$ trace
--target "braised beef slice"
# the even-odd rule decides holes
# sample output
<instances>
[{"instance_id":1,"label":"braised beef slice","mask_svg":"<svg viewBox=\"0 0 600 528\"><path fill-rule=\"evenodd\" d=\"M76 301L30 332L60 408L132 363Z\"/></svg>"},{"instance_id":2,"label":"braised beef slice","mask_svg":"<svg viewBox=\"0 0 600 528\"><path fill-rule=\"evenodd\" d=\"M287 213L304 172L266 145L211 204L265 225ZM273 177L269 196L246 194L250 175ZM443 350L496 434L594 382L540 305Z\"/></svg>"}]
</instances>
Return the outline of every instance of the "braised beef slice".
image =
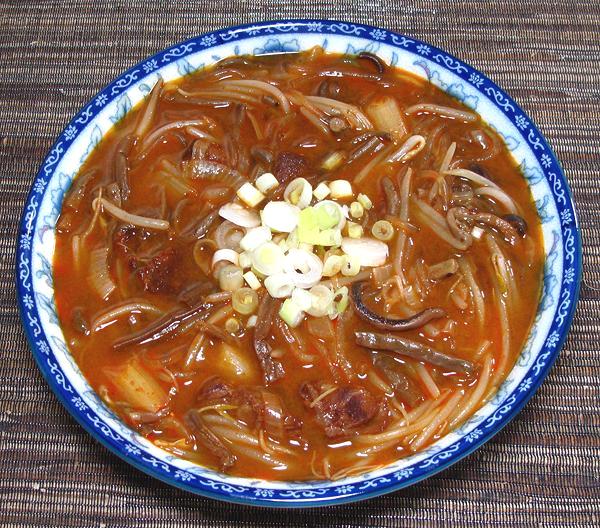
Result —
<instances>
[{"instance_id":1,"label":"braised beef slice","mask_svg":"<svg viewBox=\"0 0 600 528\"><path fill-rule=\"evenodd\" d=\"M169 248L162 251L150 260L147 264L142 267L138 268L138 275L143 284L144 290L154 293L169 291L172 289L171 280L172 272L176 264L177 255L174 248Z\"/></svg>"},{"instance_id":2,"label":"braised beef slice","mask_svg":"<svg viewBox=\"0 0 600 528\"><path fill-rule=\"evenodd\" d=\"M232 386L224 381L218 376L214 376L205 381L197 397L199 402L210 402L220 400L224 400L223 403L229 403L234 395L234 390Z\"/></svg>"},{"instance_id":3,"label":"braised beef slice","mask_svg":"<svg viewBox=\"0 0 600 528\"><path fill-rule=\"evenodd\" d=\"M353 387L349 385L340 387L335 391L314 404L313 403L325 390L319 382L304 382L300 388L300 394L306 406L312 406L316 413L317 421L323 426L325 433L329 438L348 434L358 427L367 424L378 414L381 406L373 396L365 389Z\"/></svg>"},{"instance_id":4,"label":"braised beef slice","mask_svg":"<svg viewBox=\"0 0 600 528\"><path fill-rule=\"evenodd\" d=\"M205 160L222 164L223 165L227 165L228 161L227 158L226 153L222 145L218 143L211 142L207 148L204 156Z\"/></svg>"},{"instance_id":5,"label":"braised beef slice","mask_svg":"<svg viewBox=\"0 0 600 528\"><path fill-rule=\"evenodd\" d=\"M218 404L227 404L236 406L236 417L252 427L258 424L264 425L265 405L264 400L261 394L260 390L246 387L234 387L217 376L210 378L205 382L197 396L198 404L204 406ZM286 431L296 431L300 429L302 425L302 421L295 417L284 413L283 418L283 426Z\"/></svg>"},{"instance_id":6,"label":"braised beef slice","mask_svg":"<svg viewBox=\"0 0 600 528\"><path fill-rule=\"evenodd\" d=\"M280 183L286 183L291 180L300 177L305 177L309 171L310 167L308 160L304 156L288 151L282 151L276 155L273 167L273 173L274 175Z\"/></svg>"}]
</instances>

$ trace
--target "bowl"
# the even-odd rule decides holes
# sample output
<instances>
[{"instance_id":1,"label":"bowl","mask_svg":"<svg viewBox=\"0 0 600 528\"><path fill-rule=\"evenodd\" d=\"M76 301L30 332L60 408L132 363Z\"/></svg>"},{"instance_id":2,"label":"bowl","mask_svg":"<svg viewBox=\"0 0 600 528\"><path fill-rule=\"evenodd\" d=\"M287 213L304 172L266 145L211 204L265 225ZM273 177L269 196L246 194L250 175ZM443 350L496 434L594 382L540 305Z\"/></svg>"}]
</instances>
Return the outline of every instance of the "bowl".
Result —
<instances>
[{"instance_id":1,"label":"bowl","mask_svg":"<svg viewBox=\"0 0 600 528\"><path fill-rule=\"evenodd\" d=\"M96 95L70 122L52 147L34 181L24 207L19 233L16 265L17 291L23 325L36 361L52 390L70 413L94 438L131 465L169 484L205 496L226 501L266 506L299 507L346 503L384 494L413 484L453 464L485 443L515 416L549 372L567 335L577 300L581 271L581 244L574 207L567 182L554 154L533 122L511 98L483 74L444 51L416 39L376 27L339 21L317 20L289 20L240 26L208 33L166 49L129 69ZM55 304L52 268L56 223L64 196L80 166L108 130L147 94L159 76L170 81L231 55L286 53L309 49L318 44L328 51L355 54L365 50L376 54L389 63L429 80L476 111L500 134L528 181L542 224L545 259L543 290L532 330L513 369L495 396L458 429L443 437L425 450L379 470L333 482L314 481L277 482L227 476L166 453L126 426L96 395L71 357L58 321Z\"/></svg>"}]
</instances>

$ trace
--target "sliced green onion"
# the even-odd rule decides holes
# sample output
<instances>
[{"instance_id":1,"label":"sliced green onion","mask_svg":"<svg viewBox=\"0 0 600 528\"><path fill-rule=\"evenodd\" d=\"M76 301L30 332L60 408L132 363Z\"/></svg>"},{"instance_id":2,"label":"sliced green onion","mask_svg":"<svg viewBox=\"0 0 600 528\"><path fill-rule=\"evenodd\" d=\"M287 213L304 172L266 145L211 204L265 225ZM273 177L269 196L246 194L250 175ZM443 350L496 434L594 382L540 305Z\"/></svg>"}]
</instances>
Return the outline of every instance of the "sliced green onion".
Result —
<instances>
[{"instance_id":1,"label":"sliced green onion","mask_svg":"<svg viewBox=\"0 0 600 528\"><path fill-rule=\"evenodd\" d=\"M373 205L372 202L368 196L362 193L360 193L357 197L357 201L367 210L371 209Z\"/></svg>"},{"instance_id":2,"label":"sliced green onion","mask_svg":"<svg viewBox=\"0 0 600 528\"><path fill-rule=\"evenodd\" d=\"M258 306L258 294L252 288L242 287L233 292L232 297L232 306L235 311L243 315L247 315L255 312Z\"/></svg>"},{"instance_id":3,"label":"sliced green onion","mask_svg":"<svg viewBox=\"0 0 600 528\"><path fill-rule=\"evenodd\" d=\"M300 212L297 233L298 241L311 244L315 244L318 237L319 231L318 216L316 210L312 207L307 207Z\"/></svg>"},{"instance_id":4,"label":"sliced green onion","mask_svg":"<svg viewBox=\"0 0 600 528\"><path fill-rule=\"evenodd\" d=\"M248 319L246 324L246 328L252 328L256 326L257 320L258 320L257 315L251 315Z\"/></svg>"},{"instance_id":5,"label":"sliced green onion","mask_svg":"<svg viewBox=\"0 0 600 528\"><path fill-rule=\"evenodd\" d=\"M231 249L220 249L215 251L213 255L212 262L212 267L214 267L216 263L222 261L226 261L231 263L237 265L239 261L239 254L235 251Z\"/></svg>"},{"instance_id":6,"label":"sliced green onion","mask_svg":"<svg viewBox=\"0 0 600 528\"><path fill-rule=\"evenodd\" d=\"M256 275L253 271L249 271L243 274L243 276L248 286L254 290L256 290L260 289L262 285Z\"/></svg>"},{"instance_id":7,"label":"sliced green onion","mask_svg":"<svg viewBox=\"0 0 600 528\"><path fill-rule=\"evenodd\" d=\"M243 251L245 252L240 253L239 255L238 262L239 266L243 269L247 269L251 267L252 265L252 261L251 252Z\"/></svg>"},{"instance_id":8,"label":"sliced green onion","mask_svg":"<svg viewBox=\"0 0 600 528\"><path fill-rule=\"evenodd\" d=\"M240 323L234 317L230 317L225 323L225 329L227 332L231 334L235 334L239 331L240 327Z\"/></svg>"},{"instance_id":9,"label":"sliced green onion","mask_svg":"<svg viewBox=\"0 0 600 528\"><path fill-rule=\"evenodd\" d=\"M284 298L290 296L294 288L291 278L287 273L280 273L278 274L269 276L265 278L264 285L269 293L274 298Z\"/></svg>"},{"instance_id":10,"label":"sliced green onion","mask_svg":"<svg viewBox=\"0 0 600 528\"><path fill-rule=\"evenodd\" d=\"M298 224L300 212L300 209L296 206L284 201L269 201L261 212L261 216L263 225L268 227L273 230L279 232L288 233L294 230Z\"/></svg>"},{"instance_id":11,"label":"sliced green onion","mask_svg":"<svg viewBox=\"0 0 600 528\"><path fill-rule=\"evenodd\" d=\"M352 187L349 181L345 180L335 180L329 183L329 187L331 192L331 197L337 199L345 199L353 197L353 192Z\"/></svg>"},{"instance_id":12,"label":"sliced green onion","mask_svg":"<svg viewBox=\"0 0 600 528\"><path fill-rule=\"evenodd\" d=\"M248 230L247 232L241 240L240 243L241 248L246 251L252 251L261 245L268 241L272 240L272 234L270 229L266 226L260 226Z\"/></svg>"},{"instance_id":13,"label":"sliced green onion","mask_svg":"<svg viewBox=\"0 0 600 528\"><path fill-rule=\"evenodd\" d=\"M392 239L394 235L394 230L393 226L389 221L385 220L378 220L372 227L372 233L374 237L380 240L387 241Z\"/></svg>"},{"instance_id":14,"label":"sliced green onion","mask_svg":"<svg viewBox=\"0 0 600 528\"><path fill-rule=\"evenodd\" d=\"M357 218L357 219L362 217L364 213L364 207L357 201L351 203L350 208L350 214L353 218Z\"/></svg>"},{"instance_id":15,"label":"sliced green onion","mask_svg":"<svg viewBox=\"0 0 600 528\"><path fill-rule=\"evenodd\" d=\"M349 237L352 238L361 238L363 234L363 230L362 226L356 223L348 221L347 226L347 232Z\"/></svg>"},{"instance_id":16,"label":"sliced green onion","mask_svg":"<svg viewBox=\"0 0 600 528\"><path fill-rule=\"evenodd\" d=\"M344 255L342 258L342 264L341 271L342 275L351 277L357 275L359 272L361 267L360 263L360 259L356 256Z\"/></svg>"},{"instance_id":17,"label":"sliced green onion","mask_svg":"<svg viewBox=\"0 0 600 528\"><path fill-rule=\"evenodd\" d=\"M322 317L327 315L333 302L334 296L333 291L325 285L319 284L312 287L309 291L311 298L311 307L305 311L315 317Z\"/></svg>"},{"instance_id":18,"label":"sliced green onion","mask_svg":"<svg viewBox=\"0 0 600 528\"><path fill-rule=\"evenodd\" d=\"M329 255L325 260L323 270L323 276L327 277L331 277L335 275L340 272L342 267L343 261L343 257L336 255Z\"/></svg>"},{"instance_id":19,"label":"sliced green onion","mask_svg":"<svg viewBox=\"0 0 600 528\"><path fill-rule=\"evenodd\" d=\"M246 181L237 191L237 196L245 203L250 207L254 207L260 203L265 199L265 195L250 183Z\"/></svg>"},{"instance_id":20,"label":"sliced green onion","mask_svg":"<svg viewBox=\"0 0 600 528\"><path fill-rule=\"evenodd\" d=\"M243 287L244 282L242 270L239 266L231 265L227 265L219 270L218 275L220 290L233 292Z\"/></svg>"},{"instance_id":21,"label":"sliced green onion","mask_svg":"<svg viewBox=\"0 0 600 528\"><path fill-rule=\"evenodd\" d=\"M258 189L263 193L266 194L279 186L279 182L276 178L272 173L264 173L256 179L255 184Z\"/></svg>"},{"instance_id":22,"label":"sliced green onion","mask_svg":"<svg viewBox=\"0 0 600 528\"><path fill-rule=\"evenodd\" d=\"M284 251L294 248L298 248L299 246L300 241L299 239L298 228L297 228L290 233L286 239L286 243L287 247Z\"/></svg>"},{"instance_id":23,"label":"sliced green onion","mask_svg":"<svg viewBox=\"0 0 600 528\"><path fill-rule=\"evenodd\" d=\"M317 223L320 229L328 229L337 226L341 219L342 215L340 206L332 201L324 201L314 207L317 217Z\"/></svg>"},{"instance_id":24,"label":"sliced green onion","mask_svg":"<svg viewBox=\"0 0 600 528\"><path fill-rule=\"evenodd\" d=\"M266 276L272 275L279 273L283 270L285 254L281 247L270 241L264 243L256 248L252 253L252 259L253 269Z\"/></svg>"},{"instance_id":25,"label":"sliced green onion","mask_svg":"<svg viewBox=\"0 0 600 528\"><path fill-rule=\"evenodd\" d=\"M340 314L344 312L348 306L349 302L348 287L344 286L337 290L334 294L334 302L335 308L338 314Z\"/></svg>"},{"instance_id":26,"label":"sliced green onion","mask_svg":"<svg viewBox=\"0 0 600 528\"><path fill-rule=\"evenodd\" d=\"M344 161L346 157L345 153L341 151L336 151L327 156L321 165L324 170L330 171L334 170L340 166Z\"/></svg>"},{"instance_id":27,"label":"sliced green onion","mask_svg":"<svg viewBox=\"0 0 600 528\"><path fill-rule=\"evenodd\" d=\"M317 245L330 247L333 246L340 246L342 241L342 237L341 230L336 228L323 230L319 233L315 243Z\"/></svg>"},{"instance_id":28,"label":"sliced green onion","mask_svg":"<svg viewBox=\"0 0 600 528\"><path fill-rule=\"evenodd\" d=\"M312 198L312 192L313 192L311 184L305 178L296 178L289 183L285 190L284 195L285 201L303 209L309 206Z\"/></svg>"},{"instance_id":29,"label":"sliced green onion","mask_svg":"<svg viewBox=\"0 0 600 528\"><path fill-rule=\"evenodd\" d=\"M313 191L313 193L314 197L318 200L324 200L330 193L331 192L328 185L324 182L320 182L317 186Z\"/></svg>"},{"instance_id":30,"label":"sliced green onion","mask_svg":"<svg viewBox=\"0 0 600 528\"><path fill-rule=\"evenodd\" d=\"M317 203L312 207L317 211L318 217L325 225L319 226L323 229L334 227L341 229L344 227L346 220L344 209L336 202L332 200L324 200ZM336 223L332 223L334 219L338 219Z\"/></svg>"},{"instance_id":31,"label":"sliced green onion","mask_svg":"<svg viewBox=\"0 0 600 528\"><path fill-rule=\"evenodd\" d=\"M322 276L323 264L321 260L318 256L311 252L298 249L291 249L285 257L284 262L284 270L291 279L293 285L302 288L309 288L318 283Z\"/></svg>"},{"instance_id":32,"label":"sliced green onion","mask_svg":"<svg viewBox=\"0 0 600 528\"><path fill-rule=\"evenodd\" d=\"M312 298L310 293L306 289L295 288L292 293L291 300L304 311L306 311L311 308L312 302Z\"/></svg>"},{"instance_id":33,"label":"sliced green onion","mask_svg":"<svg viewBox=\"0 0 600 528\"><path fill-rule=\"evenodd\" d=\"M301 323L304 318L305 314L303 310L295 303L290 299L286 299L282 305L279 312L279 316L292 328L297 327Z\"/></svg>"}]
</instances>

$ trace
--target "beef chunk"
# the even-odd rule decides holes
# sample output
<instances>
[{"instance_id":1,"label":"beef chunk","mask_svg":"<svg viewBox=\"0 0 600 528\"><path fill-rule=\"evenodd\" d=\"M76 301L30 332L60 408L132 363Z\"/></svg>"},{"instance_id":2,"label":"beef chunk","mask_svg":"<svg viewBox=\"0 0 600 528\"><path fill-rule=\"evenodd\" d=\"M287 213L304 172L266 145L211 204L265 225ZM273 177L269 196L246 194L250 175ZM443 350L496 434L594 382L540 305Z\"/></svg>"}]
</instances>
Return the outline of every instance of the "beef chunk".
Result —
<instances>
[{"instance_id":1,"label":"beef chunk","mask_svg":"<svg viewBox=\"0 0 600 528\"><path fill-rule=\"evenodd\" d=\"M145 266L138 268L138 273L144 287L144 290L154 293L170 291L172 289L170 281L172 272L176 262L176 252L174 248L169 248L162 251L150 260Z\"/></svg>"},{"instance_id":2,"label":"beef chunk","mask_svg":"<svg viewBox=\"0 0 600 528\"><path fill-rule=\"evenodd\" d=\"M286 183L291 180L300 177L305 177L309 171L310 166L308 161L304 156L288 151L283 151L278 153L273 166L273 173L274 175L280 183Z\"/></svg>"},{"instance_id":3,"label":"beef chunk","mask_svg":"<svg viewBox=\"0 0 600 528\"><path fill-rule=\"evenodd\" d=\"M227 165L228 161L227 156L225 150L221 144L212 142L208 145L204 157L205 160L218 163L223 165Z\"/></svg>"},{"instance_id":4,"label":"beef chunk","mask_svg":"<svg viewBox=\"0 0 600 528\"><path fill-rule=\"evenodd\" d=\"M280 421L279 426L280 432L298 432L302 425L301 420L285 412L281 400L274 394L268 393L263 389L244 387L234 387L217 376L207 379L197 397L198 404L204 406L218 404L227 404L236 406L235 416L251 427L258 425L266 428L268 432L274 433L273 420L273 413L270 417L270 421L266 418L267 413L265 401L268 397L274 407L279 407ZM266 422L270 422L271 427L267 426ZM270 409L272 413L276 409Z\"/></svg>"},{"instance_id":5,"label":"beef chunk","mask_svg":"<svg viewBox=\"0 0 600 528\"><path fill-rule=\"evenodd\" d=\"M320 382L304 382L300 388L300 395L304 401L306 406L311 407L315 410L317 421L322 425L327 436L332 437L349 434L358 427L367 424L377 415L380 409L380 405L374 397L366 390L348 385L340 387L330 394L315 403L313 402L326 390Z\"/></svg>"}]
</instances>

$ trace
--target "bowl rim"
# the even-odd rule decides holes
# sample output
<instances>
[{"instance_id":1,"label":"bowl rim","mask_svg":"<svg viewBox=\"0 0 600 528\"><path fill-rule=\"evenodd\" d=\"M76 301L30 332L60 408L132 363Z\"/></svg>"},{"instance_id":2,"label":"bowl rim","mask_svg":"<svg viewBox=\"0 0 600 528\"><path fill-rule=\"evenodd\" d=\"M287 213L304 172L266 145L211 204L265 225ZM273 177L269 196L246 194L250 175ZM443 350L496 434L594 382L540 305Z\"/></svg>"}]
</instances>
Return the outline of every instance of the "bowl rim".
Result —
<instances>
[{"instance_id":1,"label":"bowl rim","mask_svg":"<svg viewBox=\"0 0 600 528\"><path fill-rule=\"evenodd\" d=\"M370 25L337 20L313 19L281 19L233 26L201 34L166 48L144 59L119 75L93 96L67 124L50 149L33 181L24 205L17 241L17 249L15 262L17 299L22 323L33 356L46 381L59 400L81 426L96 440L122 459L142 471L168 484L206 497L246 505L291 508L336 505L354 502L392 492L414 484L454 464L486 443L515 417L545 379L566 339L578 301L582 272L582 246L578 219L570 188L556 156L532 120L511 97L480 71L443 50L416 38ZM298 493L275 499L267 495L252 494L253 486L241 492L229 485L217 486L209 482L198 487L161 470L161 466L141 459L95 428L85 419L81 410L66 397L65 377L57 376L53 368L44 362L47 356L41 345L46 337L39 325L32 320L38 317L37 302L32 302L32 308L25 299L28 294L34 296L30 274L33 235L38 207L44 195L35 186L53 171L51 170L61 157L61 140L69 127L79 119L92 122L101 109L95 112L91 103L102 93L114 100L118 95L110 95L115 86L125 87L131 82L132 74L150 61L163 62L170 55L173 62L197 51L190 52L191 47L205 39L204 49L209 49L233 39L243 40L276 32L289 34L352 35L374 42L381 42L405 49L423 47L429 49L431 55L438 54L445 63L439 65L461 75L461 69L476 74L485 86L492 90L497 103L509 104L526 120L529 143L535 156L540 160L536 144L541 147L556 175L553 184L547 176L547 171L543 170L556 203L561 196L564 211L570 211L569 222L561 222L562 252L570 261L575 274L568 282L561 276L560 293L562 302L558 302L544 345L537 353L545 360L533 377L532 381L500 415L492 427L460 450L432 455L436 460L426 472L393 481L388 478L353 493L323 496ZM554 327L555 336L550 343L551 331ZM560 314L560 324L556 324L555 318ZM525 130L519 129L521 136L525 138ZM228 475L219 475L226 481Z\"/></svg>"}]
</instances>

